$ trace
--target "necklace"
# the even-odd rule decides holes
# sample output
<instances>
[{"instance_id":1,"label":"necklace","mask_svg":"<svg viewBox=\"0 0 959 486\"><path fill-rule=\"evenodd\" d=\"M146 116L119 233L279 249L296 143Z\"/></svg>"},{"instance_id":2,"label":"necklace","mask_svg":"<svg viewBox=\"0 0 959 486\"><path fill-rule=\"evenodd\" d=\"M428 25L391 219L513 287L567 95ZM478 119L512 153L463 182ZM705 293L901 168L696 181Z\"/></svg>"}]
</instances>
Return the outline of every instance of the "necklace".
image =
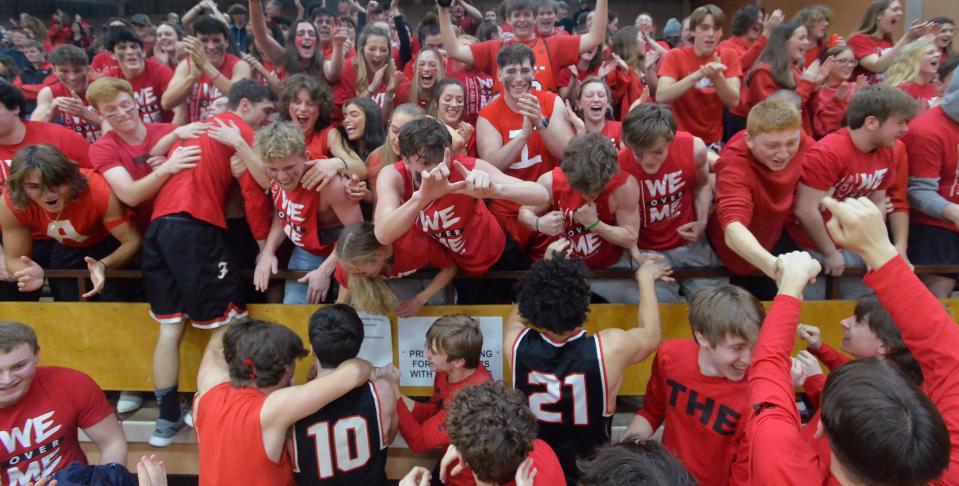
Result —
<instances>
[{"instance_id":1,"label":"necklace","mask_svg":"<svg viewBox=\"0 0 959 486\"><path fill-rule=\"evenodd\" d=\"M41 210L45 217L48 221L48 234L52 233L55 229L55 223L59 222L60 217L65 208L65 205L52 220L45 210Z\"/></svg>"}]
</instances>

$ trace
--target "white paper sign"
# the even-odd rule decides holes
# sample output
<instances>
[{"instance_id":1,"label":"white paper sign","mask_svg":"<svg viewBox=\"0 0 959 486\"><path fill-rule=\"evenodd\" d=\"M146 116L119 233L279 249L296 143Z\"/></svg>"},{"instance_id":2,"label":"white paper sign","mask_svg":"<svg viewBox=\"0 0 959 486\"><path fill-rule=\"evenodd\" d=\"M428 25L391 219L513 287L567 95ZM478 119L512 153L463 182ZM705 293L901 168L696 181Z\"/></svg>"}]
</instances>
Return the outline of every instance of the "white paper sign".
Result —
<instances>
[{"instance_id":1,"label":"white paper sign","mask_svg":"<svg viewBox=\"0 0 959 486\"><path fill-rule=\"evenodd\" d=\"M358 313L364 325L364 338L359 352L358 357L370 362L374 366L379 367L393 364L393 345L390 319L386 316L373 314L362 312Z\"/></svg>"},{"instance_id":2,"label":"white paper sign","mask_svg":"<svg viewBox=\"0 0 959 486\"><path fill-rule=\"evenodd\" d=\"M432 386L434 377L424 352L425 338L428 329L438 317L428 316L398 319L398 337L400 382L400 386L427 387ZM486 367L495 380L503 380L503 359L502 348L503 318L499 316L477 316L484 339L480 362Z\"/></svg>"}]
</instances>

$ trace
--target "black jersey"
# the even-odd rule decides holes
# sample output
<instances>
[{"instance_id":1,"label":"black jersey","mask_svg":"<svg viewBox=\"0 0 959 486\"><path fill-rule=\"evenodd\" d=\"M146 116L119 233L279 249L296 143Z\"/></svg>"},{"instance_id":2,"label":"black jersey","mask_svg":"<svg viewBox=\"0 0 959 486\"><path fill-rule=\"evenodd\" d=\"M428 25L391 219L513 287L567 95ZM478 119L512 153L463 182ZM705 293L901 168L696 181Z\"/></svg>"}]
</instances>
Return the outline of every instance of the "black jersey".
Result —
<instances>
[{"instance_id":1,"label":"black jersey","mask_svg":"<svg viewBox=\"0 0 959 486\"><path fill-rule=\"evenodd\" d=\"M388 448L386 432L380 419L380 403L372 382L367 382L327 405L313 414L296 422L294 426L293 440L294 452L293 457L295 478L298 485L333 485L354 486L365 485L376 486L388 484L385 472Z\"/></svg>"},{"instance_id":2,"label":"black jersey","mask_svg":"<svg viewBox=\"0 0 959 486\"><path fill-rule=\"evenodd\" d=\"M607 410L606 377L599 336L587 336L585 330L562 342L555 342L533 329L525 329L517 338L513 346L512 378L513 386L527 395L530 407L539 425L538 437L548 443L556 453L567 477L573 485L578 475L577 458L587 457L598 447L610 443L613 410Z\"/></svg>"}]
</instances>

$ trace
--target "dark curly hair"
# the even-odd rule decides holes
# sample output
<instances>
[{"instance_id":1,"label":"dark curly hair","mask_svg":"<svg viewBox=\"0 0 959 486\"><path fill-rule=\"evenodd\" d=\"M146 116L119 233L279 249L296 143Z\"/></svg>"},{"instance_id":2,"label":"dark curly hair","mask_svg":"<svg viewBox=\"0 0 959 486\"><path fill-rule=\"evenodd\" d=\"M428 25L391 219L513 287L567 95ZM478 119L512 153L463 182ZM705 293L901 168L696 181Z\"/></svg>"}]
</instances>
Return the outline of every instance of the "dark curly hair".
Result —
<instances>
[{"instance_id":1,"label":"dark curly hair","mask_svg":"<svg viewBox=\"0 0 959 486\"><path fill-rule=\"evenodd\" d=\"M580 460L577 464L581 472L579 486L617 486L623 484L623 478L629 478L629 484L636 486L657 486L661 485L678 486L693 486L697 484L683 464L658 442L653 440L641 440L631 436L623 439L621 443L607 445L597 450L589 460Z\"/></svg>"},{"instance_id":2,"label":"dark curly hair","mask_svg":"<svg viewBox=\"0 0 959 486\"><path fill-rule=\"evenodd\" d=\"M590 272L581 260L557 256L553 258L541 260L534 263L519 284L517 293L518 309L521 315L533 325L556 334L563 334L583 325L588 315L591 292L590 287Z\"/></svg>"},{"instance_id":3,"label":"dark curly hair","mask_svg":"<svg viewBox=\"0 0 959 486\"><path fill-rule=\"evenodd\" d=\"M533 441L537 435L536 420L529 408L526 397L519 391L506 386L501 382L487 382L479 385L467 387L456 393L448 409L445 424L451 442L458 450L466 463L480 481L499 484L511 481L520 465L528 456L533 448Z\"/></svg>"},{"instance_id":4,"label":"dark curly hair","mask_svg":"<svg viewBox=\"0 0 959 486\"><path fill-rule=\"evenodd\" d=\"M283 81L279 96L280 105L279 110L280 117L285 120L291 120L289 112L289 104L297 98L301 90L305 90L312 101L316 103L319 113L313 130L317 132L329 125L331 112L333 107L333 97L331 89L326 83L311 75L300 73L288 77Z\"/></svg>"},{"instance_id":5,"label":"dark curly hair","mask_svg":"<svg viewBox=\"0 0 959 486\"><path fill-rule=\"evenodd\" d=\"M308 354L299 336L290 329L282 325L256 319L251 319L231 325L223 337L223 351L233 386L238 388L250 386L264 388L277 385L286 373L288 367L294 367L296 359L304 357Z\"/></svg>"}]
</instances>

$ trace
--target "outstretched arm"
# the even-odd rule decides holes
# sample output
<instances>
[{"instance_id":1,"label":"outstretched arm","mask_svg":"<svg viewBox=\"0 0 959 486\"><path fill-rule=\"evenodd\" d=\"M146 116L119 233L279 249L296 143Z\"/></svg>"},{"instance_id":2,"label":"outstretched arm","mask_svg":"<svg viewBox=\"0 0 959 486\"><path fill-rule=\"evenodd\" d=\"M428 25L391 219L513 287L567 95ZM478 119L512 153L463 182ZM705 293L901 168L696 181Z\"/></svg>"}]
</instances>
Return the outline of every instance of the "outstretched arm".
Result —
<instances>
[{"instance_id":1,"label":"outstretched arm","mask_svg":"<svg viewBox=\"0 0 959 486\"><path fill-rule=\"evenodd\" d=\"M442 40L445 49L450 58L454 59L470 66L474 65L474 59L471 49L467 46L459 44L456 35L455 28L451 20L450 11L448 7L437 6L440 30Z\"/></svg>"}]
</instances>

